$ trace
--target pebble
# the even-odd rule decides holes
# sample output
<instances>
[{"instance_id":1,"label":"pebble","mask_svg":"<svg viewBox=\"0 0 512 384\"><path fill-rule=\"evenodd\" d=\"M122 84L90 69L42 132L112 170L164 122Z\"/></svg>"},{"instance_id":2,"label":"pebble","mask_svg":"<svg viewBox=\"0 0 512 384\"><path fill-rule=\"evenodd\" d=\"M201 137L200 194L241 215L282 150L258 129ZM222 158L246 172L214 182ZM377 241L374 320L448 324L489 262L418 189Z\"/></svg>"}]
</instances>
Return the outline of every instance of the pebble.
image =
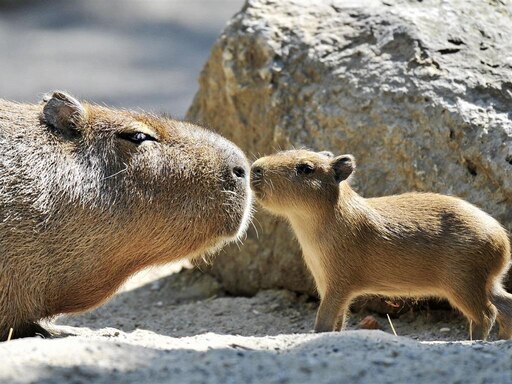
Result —
<instances>
[{"instance_id":1,"label":"pebble","mask_svg":"<svg viewBox=\"0 0 512 384\"><path fill-rule=\"evenodd\" d=\"M150 290L155 291L157 291L161 289L162 285L161 281L158 280L151 283Z\"/></svg>"},{"instance_id":2,"label":"pebble","mask_svg":"<svg viewBox=\"0 0 512 384\"><path fill-rule=\"evenodd\" d=\"M442 333L445 333L450 332L451 329L447 327L443 327L438 330Z\"/></svg>"},{"instance_id":3,"label":"pebble","mask_svg":"<svg viewBox=\"0 0 512 384\"><path fill-rule=\"evenodd\" d=\"M370 315L362 319L359 324L359 328L362 329L382 329L381 325L380 324L376 318Z\"/></svg>"}]
</instances>

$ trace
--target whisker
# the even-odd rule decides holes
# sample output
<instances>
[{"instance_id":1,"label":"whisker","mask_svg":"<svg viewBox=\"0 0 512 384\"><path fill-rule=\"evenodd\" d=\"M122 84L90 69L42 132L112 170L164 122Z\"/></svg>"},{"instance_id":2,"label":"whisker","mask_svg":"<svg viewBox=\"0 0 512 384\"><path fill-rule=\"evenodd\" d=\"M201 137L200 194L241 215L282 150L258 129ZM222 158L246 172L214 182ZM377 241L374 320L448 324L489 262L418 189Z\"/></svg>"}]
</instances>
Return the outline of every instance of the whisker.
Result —
<instances>
[{"instance_id":1,"label":"whisker","mask_svg":"<svg viewBox=\"0 0 512 384\"><path fill-rule=\"evenodd\" d=\"M250 223L254 229L256 234L256 238L259 239L259 233L255 224L254 225L254 221L250 221L252 222Z\"/></svg>"},{"instance_id":2,"label":"whisker","mask_svg":"<svg viewBox=\"0 0 512 384\"><path fill-rule=\"evenodd\" d=\"M111 175L105 177L101 180L105 180L113 177L128 170L127 166L126 168L123 169Z\"/></svg>"},{"instance_id":3,"label":"whisker","mask_svg":"<svg viewBox=\"0 0 512 384\"><path fill-rule=\"evenodd\" d=\"M222 190L221 192L234 195L236 197L240 196L234 191L226 190Z\"/></svg>"},{"instance_id":4,"label":"whisker","mask_svg":"<svg viewBox=\"0 0 512 384\"><path fill-rule=\"evenodd\" d=\"M272 192L276 191L275 190L275 187L272 180L271 179L267 180L269 181L271 188Z\"/></svg>"}]
</instances>

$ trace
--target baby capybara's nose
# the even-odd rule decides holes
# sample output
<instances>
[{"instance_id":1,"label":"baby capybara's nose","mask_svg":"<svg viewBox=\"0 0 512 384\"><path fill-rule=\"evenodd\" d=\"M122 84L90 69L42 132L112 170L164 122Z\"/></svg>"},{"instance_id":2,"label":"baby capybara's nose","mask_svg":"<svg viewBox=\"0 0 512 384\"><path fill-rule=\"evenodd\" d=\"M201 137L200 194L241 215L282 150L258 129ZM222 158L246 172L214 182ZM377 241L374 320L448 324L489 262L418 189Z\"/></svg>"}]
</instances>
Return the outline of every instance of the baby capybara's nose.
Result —
<instances>
[{"instance_id":1,"label":"baby capybara's nose","mask_svg":"<svg viewBox=\"0 0 512 384\"><path fill-rule=\"evenodd\" d=\"M263 177L263 168L259 166L256 165L251 168L251 177L253 181L260 181Z\"/></svg>"}]
</instances>

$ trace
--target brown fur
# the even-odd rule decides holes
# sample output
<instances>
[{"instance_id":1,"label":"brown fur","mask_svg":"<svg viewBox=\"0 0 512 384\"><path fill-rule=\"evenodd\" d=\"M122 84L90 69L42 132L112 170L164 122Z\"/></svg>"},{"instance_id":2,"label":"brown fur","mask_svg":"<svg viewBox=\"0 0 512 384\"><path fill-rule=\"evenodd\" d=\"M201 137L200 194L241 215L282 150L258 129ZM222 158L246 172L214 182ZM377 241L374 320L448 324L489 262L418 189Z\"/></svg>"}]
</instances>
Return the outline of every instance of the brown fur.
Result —
<instances>
[{"instance_id":1,"label":"brown fur","mask_svg":"<svg viewBox=\"0 0 512 384\"><path fill-rule=\"evenodd\" d=\"M133 273L148 266L205 254L236 238L245 231L250 210L251 197L248 182L249 165L243 153L230 142L215 134L188 123L134 112L114 110L77 101L68 95L56 92L41 105L26 105L0 100L0 270L0 339L5 340L10 327L14 328L14 337L20 337L44 332L36 323L40 319L62 313L85 311L105 301ZM131 141L137 132L150 135L152 139L137 143Z\"/></svg>"},{"instance_id":2,"label":"brown fur","mask_svg":"<svg viewBox=\"0 0 512 384\"><path fill-rule=\"evenodd\" d=\"M474 206L458 198L430 193L416 193L365 199L352 190L347 180L355 167L355 161L351 155L343 155L335 158L331 155L303 150L293 150L258 159L252 166L251 185L258 200L265 209L288 219L301 245L306 263L314 277L321 299L315 326L315 331L331 331L341 328L350 303L355 297L370 294L406 297L438 297L448 299L452 305L464 313L475 324L474 337L485 340L496 317L500 326L500 337L506 339L512 337L512 296L502 288L502 279L508 270L510 261L510 243L506 232L496 220Z\"/></svg>"}]
</instances>

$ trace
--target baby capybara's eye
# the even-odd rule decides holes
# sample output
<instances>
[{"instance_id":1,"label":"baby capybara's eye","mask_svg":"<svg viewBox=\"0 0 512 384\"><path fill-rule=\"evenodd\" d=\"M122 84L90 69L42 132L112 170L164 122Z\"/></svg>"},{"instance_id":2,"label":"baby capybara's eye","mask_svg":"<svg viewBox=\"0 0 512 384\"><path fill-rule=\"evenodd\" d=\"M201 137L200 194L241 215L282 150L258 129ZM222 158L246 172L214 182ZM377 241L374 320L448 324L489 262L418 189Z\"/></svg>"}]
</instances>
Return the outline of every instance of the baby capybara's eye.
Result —
<instances>
[{"instance_id":1,"label":"baby capybara's eye","mask_svg":"<svg viewBox=\"0 0 512 384\"><path fill-rule=\"evenodd\" d=\"M312 165L305 163L301 163L296 166L296 171L297 175L308 174L310 174L314 172L314 168Z\"/></svg>"}]
</instances>

